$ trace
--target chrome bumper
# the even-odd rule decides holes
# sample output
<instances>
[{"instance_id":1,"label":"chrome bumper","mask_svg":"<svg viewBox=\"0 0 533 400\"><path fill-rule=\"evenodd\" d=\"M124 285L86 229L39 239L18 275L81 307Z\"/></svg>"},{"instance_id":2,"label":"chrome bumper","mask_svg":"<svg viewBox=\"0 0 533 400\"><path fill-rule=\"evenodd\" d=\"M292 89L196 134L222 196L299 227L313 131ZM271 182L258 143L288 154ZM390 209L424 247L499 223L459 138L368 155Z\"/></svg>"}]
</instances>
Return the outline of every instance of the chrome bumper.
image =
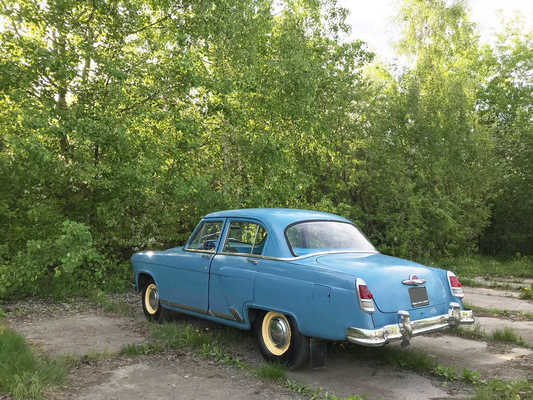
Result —
<instances>
[{"instance_id":1,"label":"chrome bumper","mask_svg":"<svg viewBox=\"0 0 533 400\"><path fill-rule=\"evenodd\" d=\"M346 330L346 339L350 342L365 346L382 346L390 342L395 341L402 340L402 345L407 345L411 337L414 336L444 329L450 327L456 327L462 324L474 324L474 318L471 310L461 310L459 303L451 302L448 313L433 317L412 321L411 322L409 312L401 310L398 313L399 323L388 325L378 329L363 329L351 327Z\"/></svg>"}]
</instances>

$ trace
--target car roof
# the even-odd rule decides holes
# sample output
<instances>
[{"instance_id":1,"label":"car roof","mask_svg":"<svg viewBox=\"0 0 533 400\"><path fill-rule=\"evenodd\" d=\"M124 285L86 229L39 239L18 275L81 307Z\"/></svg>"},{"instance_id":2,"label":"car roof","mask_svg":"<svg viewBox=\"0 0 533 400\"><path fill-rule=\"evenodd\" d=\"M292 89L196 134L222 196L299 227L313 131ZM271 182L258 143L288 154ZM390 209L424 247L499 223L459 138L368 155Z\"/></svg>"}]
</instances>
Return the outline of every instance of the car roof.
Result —
<instances>
[{"instance_id":1,"label":"car roof","mask_svg":"<svg viewBox=\"0 0 533 400\"><path fill-rule=\"evenodd\" d=\"M238 217L243 218L254 218L269 223L278 227L284 227L295 222L313 220L333 220L337 221L350 222L349 220L334 214L318 211L297 209L279 208L252 208L248 209L237 209L214 212L206 215L204 218L234 218Z\"/></svg>"}]
</instances>

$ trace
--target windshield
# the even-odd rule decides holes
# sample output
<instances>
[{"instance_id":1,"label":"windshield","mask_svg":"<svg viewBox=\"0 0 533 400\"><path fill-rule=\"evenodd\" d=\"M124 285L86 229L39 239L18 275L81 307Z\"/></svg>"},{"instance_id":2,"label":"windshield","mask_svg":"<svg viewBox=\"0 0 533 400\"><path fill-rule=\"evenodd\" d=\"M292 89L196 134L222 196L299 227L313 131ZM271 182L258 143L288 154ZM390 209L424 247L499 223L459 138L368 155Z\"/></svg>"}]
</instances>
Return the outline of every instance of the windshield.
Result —
<instances>
[{"instance_id":1,"label":"windshield","mask_svg":"<svg viewBox=\"0 0 533 400\"><path fill-rule=\"evenodd\" d=\"M309 221L298 223L288 227L285 232L291 251L295 256L299 256L321 251L340 250L363 251L376 251L372 245L355 226L349 223L334 221Z\"/></svg>"}]
</instances>

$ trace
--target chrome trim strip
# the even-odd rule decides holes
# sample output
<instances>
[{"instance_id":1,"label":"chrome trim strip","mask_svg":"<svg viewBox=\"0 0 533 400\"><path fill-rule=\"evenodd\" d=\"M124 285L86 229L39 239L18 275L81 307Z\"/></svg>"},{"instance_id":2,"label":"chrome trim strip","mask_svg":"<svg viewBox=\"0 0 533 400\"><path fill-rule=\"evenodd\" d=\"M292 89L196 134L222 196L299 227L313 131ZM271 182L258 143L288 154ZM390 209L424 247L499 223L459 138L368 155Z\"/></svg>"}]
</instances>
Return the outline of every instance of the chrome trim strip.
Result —
<instances>
[{"instance_id":1,"label":"chrome trim strip","mask_svg":"<svg viewBox=\"0 0 533 400\"><path fill-rule=\"evenodd\" d=\"M471 310L461 310L459 304L452 302L449 309L448 313L428 318L412 321L409 319L409 312L402 310L398 312L399 323L387 325L381 328L375 329L365 329L353 327L349 327L346 331L346 339L350 342L365 346L374 347L382 346L390 342L401 340L407 344L411 336L415 336L432 332L460 325L473 324L474 318Z\"/></svg>"},{"instance_id":2,"label":"chrome trim strip","mask_svg":"<svg viewBox=\"0 0 533 400\"><path fill-rule=\"evenodd\" d=\"M212 311L210 311L210 314L219 318L225 319L233 321L235 321L235 318L231 315L220 313Z\"/></svg>"},{"instance_id":3,"label":"chrome trim strip","mask_svg":"<svg viewBox=\"0 0 533 400\"><path fill-rule=\"evenodd\" d=\"M243 322L242 318L239 315L235 310L230 308L230 312L235 312L236 315L232 315L220 313L190 306L171 302L170 301L160 300L160 303L169 306L205 315L211 315L215 316L219 318L230 320L232 321Z\"/></svg>"},{"instance_id":4,"label":"chrome trim strip","mask_svg":"<svg viewBox=\"0 0 533 400\"><path fill-rule=\"evenodd\" d=\"M183 248L184 251L193 252L203 253L216 254L214 250L209 250L195 249Z\"/></svg>"},{"instance_id":5,"label":"chrome trim strip","mask_svg":"<svg viewBox=\"0 0 533 400\"><path fill-rule=\"evenodd\" d=\"M179 308L193 312L201 314L208 314L207 310L185 305L171 302L163 300L160 300L160 303L166 305L177 308Z\"/></svg>"},{"instance_id":6,"label":"chrome trim strip","mask_svg":"<svg viewBox=\"0 0 533 400\"><path fill-rule=\"evenodd\" d=\"M333 250L331 251L327 251L312 253L296 257L287 257L283 258L251 254L240 253L222 252L217 252L216 255L222 255L243 256L261 258L261 259L279 261L296 261L310 257L331 254L342 254L346 253L351 254L351 253L360 254L376 254L380 252L376 251L368 251L346 250Z\"/></svg>"}]
</instances>

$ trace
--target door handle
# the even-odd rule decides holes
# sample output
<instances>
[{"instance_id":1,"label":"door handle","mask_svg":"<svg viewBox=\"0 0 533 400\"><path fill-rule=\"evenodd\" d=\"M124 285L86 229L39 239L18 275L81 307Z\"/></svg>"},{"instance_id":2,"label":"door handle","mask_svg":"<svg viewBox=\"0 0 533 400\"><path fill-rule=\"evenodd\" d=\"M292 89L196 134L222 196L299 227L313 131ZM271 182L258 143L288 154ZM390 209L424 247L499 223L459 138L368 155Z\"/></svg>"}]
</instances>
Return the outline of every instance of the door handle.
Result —
<instances>
[{"instance_id":1,"label":"door handle","mask_svg":"<svg viewBox=\"0 0 533 400\"><path fill-rule=\"evenodd\" d=\"M247 262L248 261L253 264L256 265L257 265L259 261L257 259L253 258L247 258Z\"/></svg>"}]
</instances>

